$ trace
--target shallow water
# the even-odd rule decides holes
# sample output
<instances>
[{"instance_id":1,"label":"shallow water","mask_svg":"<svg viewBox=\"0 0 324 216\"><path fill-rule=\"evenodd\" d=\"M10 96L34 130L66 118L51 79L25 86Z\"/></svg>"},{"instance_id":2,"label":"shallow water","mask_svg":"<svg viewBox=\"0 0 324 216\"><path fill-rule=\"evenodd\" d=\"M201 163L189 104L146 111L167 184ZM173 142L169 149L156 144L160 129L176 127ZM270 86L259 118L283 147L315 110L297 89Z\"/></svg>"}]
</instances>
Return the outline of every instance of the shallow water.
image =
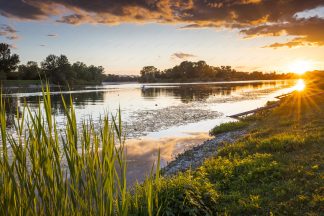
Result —
<instances>
[{"instance_id":1,"label":"shallow water","mask_svg":"<svg viewBox=\"0 0 324 216\"><path fill-rule=\"evenodd\" d=\"M72 97L78 121L90 118L96 121L107 112L115 114L120 106L123 122L125 126L127 150L129 165L129 178L132 182L136 179L142 179L146 172L151 169L152 163L157 157L157 150L161 149L162 166L173 159L177 154L209 138L208 131L213 127L223 122L234 121L226 116L263 106L267 101L272 100L277 96L292 91L296 82L292 80L282 81L221 82L205 83L192 83L188 84L172 83L145 84L143 88L142 84L111 84L107 83L100 86L91 86L65 91L52 90L53 111L59 126L65 122L61 97L61 93L68 99L70 94ZM17 89L4 95L13 99L12 106L22 106L25 100L30 107L37 108L41 94L40 89Z\"/></svg>"}]
</instances>

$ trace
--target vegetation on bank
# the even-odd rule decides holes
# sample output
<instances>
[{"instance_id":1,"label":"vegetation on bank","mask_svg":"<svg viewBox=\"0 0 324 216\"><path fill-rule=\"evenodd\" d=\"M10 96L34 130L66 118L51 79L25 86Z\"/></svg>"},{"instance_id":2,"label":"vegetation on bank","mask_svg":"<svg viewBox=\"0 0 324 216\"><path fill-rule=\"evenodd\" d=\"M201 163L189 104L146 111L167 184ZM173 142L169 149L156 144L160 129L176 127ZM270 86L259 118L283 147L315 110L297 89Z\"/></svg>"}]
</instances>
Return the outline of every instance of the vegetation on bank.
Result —
<instances>
[{"instance_id":1,"label":"vegetation on bank","mask_svg":"<svg viewBox=\"0 0 324 216\"><path fill-rule=\"evenodd\" d=\"M237 122L232 122L222 123L221 125L217 126L210 130L210 135L216 136L217 135L226 132L237 130L247 127L248 123L244 121L235 121Z\"/></svg>"},{"instance_id":2,"label":"vegetation on bank","mask_svg":"<svg viewBox=\"0 0 324 216\"><path fill-rule=\"evenodd\" d=\"M39 80L0 80L1 86L6 86L4 87L13 86L18 86L35 85L41 85L41 81Z\"/></svg>"},{"instance_id":3,"label":"vegetation on bank","mask_svg":"<svg viewBox=\"0 0 324 216\"><path fill-rule=\"evenodd\" d=\"M87 84L101 84L105 77L104 72L104 68L101 66L87 65L81 62L76 62L71 64L68 59L65 55L55 56L57 55L49 55L42 61L39 66L37 62L31 61L27 62L27 64L23 64L19 65L19 56L16 54L11 54L10 48L8 44L0 43L0 80L2 81L6 80L5 84L7 85L8 80L14 80L18 83L23 83L22 79L23 80L47 80L51 83L63 85L70 84L68 85Z\"/></svg>"},{"instance_id":4,"label":"vegetation on bank","mask_svg":"<svg viewBox=\"0 0 324 216\"><path fill-rule=\"evenodd\" d=\"M139 80L139 76L135 75L119 75L111 74L107 74L103 80L105 82L138 82Z\"/></svg>"},{"instance_id":5,"label":"vegetation on bank","mask_svg":"<svg viewBox=\"0 0 324 216\"><path fill-rule=\"evenodd\" d=\"M237 71L229 66L224 66L216 67L208 65L205 61L192 62L188 61L184 61L180 63L180 64L168 69L162 71L153 66L145 66L140 72L140 82L183 82L206 81L223 81L262 80L289 79L297 77L296 74L290 73L286 74L268 73L264 73L257 71L250 73Z\"/></svg>"},{"instance_id":6,"label":"vegetation on bank","mask_svg":"<svg viewBox=\"0 0 324 216\"><path fill-rule=\"evenodd\" d=\"M141 191L132 193L127 189L126 174L127 167L124 149L123 135L120 114L111 117L107 115L103 116L99 129L95 127L92 120L85 120L78 125L72 100L66 102L62 95L62 101L67 121L63 129L58 129L52 113L51 96L48 88L43 93L42 102L39 103L39 109L33 110L26 106L21 110L17 109L16 118L14 125L15 133L7 132L6 110L9 106L1 95L0 102L0 124L1 128L0 161L0 215L126 215L130 214L139 215L152 215L153 209L159 206L154 190L155 185L159 180L159 172L150 175L141 186ZM143 198L140 204L137 197Z\"/></svg>"},{"instance_id":7,"label":"vegetation on bank","mask_svg":"<svg viewBox=\"0 0 324 216\"><path fill-rule=\"evenodd\" d=\"M182 214L203 215L321 215L324 209L324 181L323 177L324 165L324 96L324 74L319 72L315 77L312 73L309 77L313 84L309 84L305 91L297 93L283 100L280 107L247 117L241 123L225 124L215 128L216 131L226 131L231 130L241 124L248 125L248 134L234 143L223 143L216 157L206 160L203 165L194 171L190 170L176 175L171 178L164 178L160 182L159 200L170 200L160 211L165 212L170 212L174 215Z\"/></svg>"}]
</instances>

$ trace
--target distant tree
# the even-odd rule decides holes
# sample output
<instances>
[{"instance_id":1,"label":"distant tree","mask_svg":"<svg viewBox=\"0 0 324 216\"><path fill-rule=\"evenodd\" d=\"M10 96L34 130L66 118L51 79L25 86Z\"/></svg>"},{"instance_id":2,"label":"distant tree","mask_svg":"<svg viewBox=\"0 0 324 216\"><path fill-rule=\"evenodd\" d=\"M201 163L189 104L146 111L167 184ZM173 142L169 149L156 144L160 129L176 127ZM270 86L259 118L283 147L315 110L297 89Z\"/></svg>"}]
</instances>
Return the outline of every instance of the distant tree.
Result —
<instances>
[{"instance_id":1,"label":"distant tree","mask_svg":"<svg viewBox=\"0 0 324 216\"><path fill-rule=\"evenodd\" d=\"M82 62L78 62L80 61L76 62L72 65L72 70L73 70L76 77L76 79L81 80L90 80L91 78L89 71L88 73L88 68L86 64Z\"/></svg>"},{"instance_id":2,"label":"distant tree","mask_svg":"<svg viewBox=\"0 0 324 216\"><path fill-rule=\"evenodd\" d=\"M91 81L97 82L101 82L103 80L104 68L101 66L95 67L97 66L92 65L88 67L88 71L90 74Z\"/></svg>"},{"instance_id":3,"label":"distant tree","mask_svg":"<svg viewBox=\"0 0 324 216\"><path fill-rule=\"evenodd\" d=\"M95 65L88 66L82 62L77 62L73 64L72 67L73 76L75 76L78 83L93 83L100 84L104 79L105 78L104 73L104 68L101 66L93 66Z\"/></svg>"},{"instance_id":4,"label":"distant tree","mask_svg":"<svg viewBox=\"0 0 324 216\"><path fill-rule=\"evenodd\" d=\"M59 56L51 55L50 55L46 57L46 59L41 63L41 67L46 76L46 78L52 82L52 83L59 84L73 83L74 79L75 79L75 75L69 62L67 57L64 55Z\"/></svg>"},{"instance_id":5,"label":"distant tree","mask_svg":"<svg viewBox=\"0 0 324 216\"><path fill-rule=\"evenodd\" d=\"M274 79L281 79L292 78L295 76L287 74L265 73L255 71L251 73L237 71L230 66L224 66L216 67L210 66L204 61L192 62L188 61L184 61L177 65L172 68L166 69L162 72L153 66L148 66L144 67L140 72L140 82L172 81L182 82L193 81L220 81L243 80L259 80L263 79L267 80Z\"/></svg>"},{"instance_id":6,"label":"distant tree","mask_svg":"<svg viewBox=\"0 0 324 216\"><path fill-rule=\"evenodd\" d=\"M133 75L118 75L112 74L109 74L105 75L104 81L107 82L135 82L139 81L139 76Z\"/></svg>"},{"instance_id":7,"label":"distant tree","mask_svg":"<svg viewBox=\"0 0 324 216\"><path fill-rule=\"evenodd\" d=\"M155 67L153 66L146 66L140 71L141 77L141 81L144 82L155 82L156 80L156 75L161 72Z\"/></svg>"},{"instance_id":8,"label":"distant tree","mask_svg":"<svg viewBox=\"0 0 324 216\"><path fill-rule=\"evenodd\" d=\"M41 75L41 70L38 65L37 62L32 61L28 61L26 65L19 65L18 70L19 75L20 79L27 80L36 80L41 78L42 74Z\"/></svg>"},{"instance_id":9,"label":"distant tree","mask_svg":"<svg viewBox=\"0 0 324 216\"><path fill-rule=\"evenodd\" d=\"M11 54L11 51L9 45L4 43L0 43L0 80L5 80L10 72L12 72L16 70L19 62L19 56L16 54Z\"/></svg>"}]
</instances>

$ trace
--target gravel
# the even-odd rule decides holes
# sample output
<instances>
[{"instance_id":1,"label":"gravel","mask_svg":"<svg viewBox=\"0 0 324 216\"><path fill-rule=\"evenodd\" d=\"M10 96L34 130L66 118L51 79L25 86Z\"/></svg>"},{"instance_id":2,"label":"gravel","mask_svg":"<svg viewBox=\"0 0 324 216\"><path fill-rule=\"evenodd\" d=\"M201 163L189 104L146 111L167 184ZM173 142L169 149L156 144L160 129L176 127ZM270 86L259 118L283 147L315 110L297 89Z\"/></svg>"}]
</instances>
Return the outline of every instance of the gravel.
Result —
<instances>
[{"instance_id":1,"label":"gravel","mask_svg":"<svg viewBox=\"0 0 324 216\"><path fill-rule=\"evenodd\" d=\"M228 143L234 142L237 139L245 134L246 134L246 130L236 130L238 131L226 132L221 134L212 139L206 141L200 145L197 146L178 155L176 159L171 162L166 166L162 168L162 172L164 176L171 176L179 172L183 172L189 169L195 169L201 165L206 159L211 157L217 155L217 150L221 144L225 142Z\"/></svg>"}]
</instances>

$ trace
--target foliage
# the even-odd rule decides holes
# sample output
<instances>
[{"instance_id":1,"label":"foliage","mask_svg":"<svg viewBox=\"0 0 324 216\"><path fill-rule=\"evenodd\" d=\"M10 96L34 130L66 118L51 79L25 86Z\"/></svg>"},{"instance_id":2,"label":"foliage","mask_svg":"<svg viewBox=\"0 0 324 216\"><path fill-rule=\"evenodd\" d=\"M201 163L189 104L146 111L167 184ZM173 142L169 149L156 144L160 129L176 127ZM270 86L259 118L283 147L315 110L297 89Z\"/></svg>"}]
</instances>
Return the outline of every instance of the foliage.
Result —
<instances>
[{"instance_id":1,"label":"foliage","mask_svg":"<svg viewBox=\"0 0 324 216\"><path fill-rule=\"evenodd\" d=\"M188 61L184 61L177 65L172 68L161 71L153 66L145 66L140 72L141 75L140 80L142 82L155 82L166 81L175 82L198 81L220 81L243 80L257 80L282 79L292 78L297 77L292 74L276 74L275 72L271 73L264 73L256 71L249 73L243 72L239 72L229 66L224 66L216 67L208 65L205 61L192 62Z\"/></svg>"},{"instance_id":2,"label":"foliage","mask_svg":"<svg viewBox=\"0 0 324 216\"><path fill-rule=\"evenodd\" d=\"M104 68L100 66L96 66L92 65L88 66L82 62L78 62L71 64L68 59L65 55L55 56L57 55L48 55L41 63L39 68L37 62L31 61L27 62L27 64L22 64L18 66L19 60L19 56L15 54L11 55L11 52L8 44L0 44L0 80L48 80L50 83L63 85L70 84L100 84L105 77L104 72ZM15 70L18 68L18 71Z\"/></svg>"},{"instance_id":3,"label":"foliage","mask_svg":"<svg viewBox=\"0 0 324 216\"><path fill-rule=\"evenodd\" d=\"M237 121L233 122L229 122L223 123L217 126L210 130L210 135L214 135L214 136L222 133L232 131L241 129L247 126L249 124L245 121Z\"/></svg>"},{"instance_id":4,"label":"foliage","mask_svg":"<svg viewBox=\"0 0 324 216\"><path fill-rule=\"evenodd\" d=\"M211 183L202 178L199 179L194 176L193 173L188 172L186 173L180 173L179 175L169 178L162 178L157 182L153 185L156 198L161 207L152 212L156 215L160 212L163 215L212 215L216 208L219 195ZM143 185L139 185L136 190L137 194L136 199L140 206L146 208L145 203L145 196L143 197L142 195L145 191Z\"/></svg>"},{"instance_id":5,"label":"foliage","mask_svg":"<svg viewBox=\"0 0 324 216\"><path fill-rule=\"evenodd\" d=\"M20 76L19 78L23 80L37 80L44 76L42 73L42 72L37 63L38 62L30 61L25 65L19 65L18 70L19 76Z\"/></svg>"},{"instance_id":6,"label":"foliage","mask_svg":"<svg viewBox=\"0 0 324 216\"><path fill-rule=\"evenodd\" d=\"M41 63L41 67L46 77L53 83L60 84L64 84L69 81L71 81L74 76L73 77L71 66L66 56L62 55L60 56L50 55L46 57L46 59L42 62Z\"/></svg>"},{"instance_id":7,"label":"foliage","mask_svg":"<svg viewBox=\"0 0 324 216\"><path fill-rule=\"evenodd\" d=\"M92 65L88 66L85 64L81 62L77 62L72 65L72 69L75 80L80 81L91 83L95 83L99 84L103 81L104 77L104 68L101 66L95 67L97 66Z\"/></svg>"},{"instance_id":8,"label":"foliage","mask_svg":"<svg viewBox=\"0 0 324 216\"><path fill-rule=\"evenodd\" d=\"M19 56L16 54L11 54L11 51L8 44L2 43L0 43L0 80L5 80L7 77L8 73L15 71L18 65L19 61Z\"/></svg>"},{"instance_id":9,"label":"foliage","mask_svg":"<svg viewBox=\"0 0 324 216\"><path fill-rule=\"evenodd\" d=\"M139 214L139 208L130 208L134 205L131 198L132 194L126 189L126 161L124 151L122 126L120 118L120 112L109 120L107 115L102 118L100 128L95 128L94 123L90 120L77 124L72 98L68 104L62 96L65 112L65 116L67 121L63 130L58 129L55 119L52 114L51 97L48 87L43 93L43 101L34 112L26 105L20 113L17 109L17 116L14 127L16 131L16 136L8 132L6 126L6 115L7 105L1 95L0 102L0 126L1 131L0 168L0 215L118 215ZM155 177L147 178L143 187L145 192L140 195L146 200L153 200L152 183L159 180L158 171ZM148 202L147 208L141 208L141 212L145 212L150 216L157 206L153 202Z\"/></svg>"},{"instance_id":10,"label":"foliage","mask_svg":"<svg viewBox=\"0 0 324 216\"><path fill-rule=\"evenodd\" d=\"M103 81L106 82L138 82L139 80L139 76L133 75L119 75L111 74L107 74L104 79Z\"/></svg>"},{"instance_id":11,"label":"foliage","mask_svg":"<svg viewBox=\"0 0 324 216\"><path fill-rule=\"evenodd\" d=\"M152 82L156 81L157 78L159 78L161 72L155 67L153 66L146 66L140 71L141 81L144 82Z\"/></svg>"}]
</instances>

